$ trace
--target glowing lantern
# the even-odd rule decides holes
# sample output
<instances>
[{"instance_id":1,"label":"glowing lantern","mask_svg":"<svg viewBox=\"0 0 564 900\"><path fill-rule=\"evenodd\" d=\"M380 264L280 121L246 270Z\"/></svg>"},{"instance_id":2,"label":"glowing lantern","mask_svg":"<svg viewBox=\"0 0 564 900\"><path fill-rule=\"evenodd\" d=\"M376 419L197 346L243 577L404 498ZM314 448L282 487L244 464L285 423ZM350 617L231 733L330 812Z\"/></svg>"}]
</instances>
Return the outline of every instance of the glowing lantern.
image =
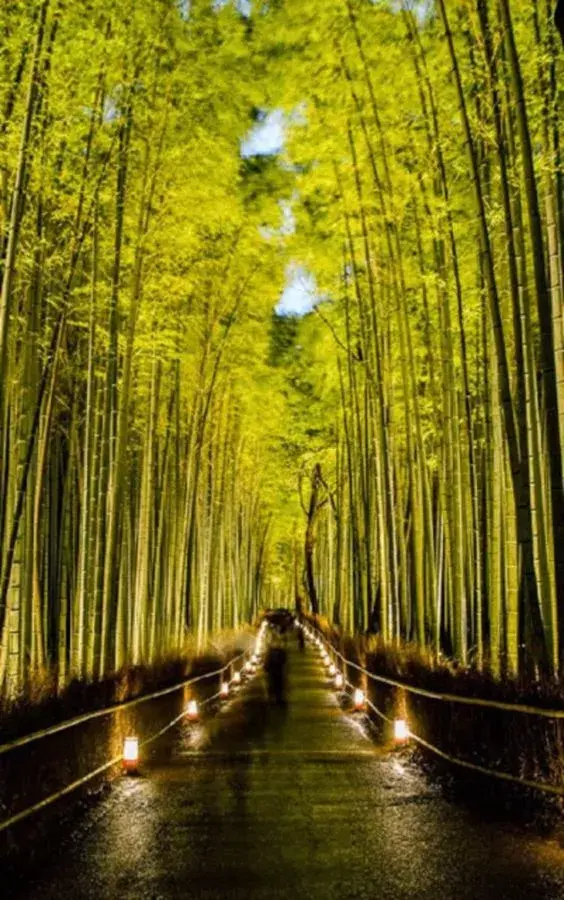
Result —
<instances>
[{"instance_id":1,"label":"glowing lantern","mask_svg":"<svg viewBox=\"0 0 564 900\"><path fill-rule=\"evenodd\" d=\"M126 772L133 772L137 771L139 763L139 739L135 736L129 736L124 739L123 754L123 766Z\"/></svg>"},{"instance_id":2,"label":"glowing lantern","mask_svg":"<svg viewBox=\"0 0 564 900\"><path fill-rule=\"evenodd\" d=\"M396 719L394 722L394 738L396 742L402 742L408 740L409 736L409 730L407 722L403 719Z\"/></svg>"},{"instance_id":3,"label":"glowing lantern","mask_svg":"<svg viewBox=\"0 0 564 900\"><path fill-rule=\"evenodd\" d=\"M331 677L335 676L336 672L336 668L334 664L332 662L329 667L329 673Z\"/></svg>"},{"instance_id":4,"label":"glowing lantern","mask_svg":"<svg viewBox=\"0 0 564 900\"><path fill-rule=\"evenodd\" d=\"M343 675L339 672L337 672L335 676L334 683L336 689L342 689L343 687L344 682Z\"/></svg>"},{"instance_id":5,"label":"glowing lantern","mask_svg":"<svg viewBox=\"0 0 564 900\"><path fill-rule=\"evenodd\" d=\"M364 693L361 689L357 688L354 692L353 697L353 702L355 710L360 710L364 708L365 701L365 697Z\"/></svg>"},{"instance_id":6,"label":"glowing lantern","mask_svg":"<svg viewBox=\"0 0 564 900\"><path fill-rule=\"evenodd\" d=\"M233 676L233 680L235 684L240 684L242 680L241 672L240 671L236 671Z\"/></svg>"},{"instance_id":7,"label":"glowing lantern","mask_svg":"<svg viewBox=\"0 0 564 900\"><path fill-rule=\"evenodd\" d=\"M252 671L253 667L251 660L248 660L245 665L245 671L249 673Z\"/></svg>"},{"instance_id":8,"label":"glowing lantern","mask_svg":"<svg viewBox=\"0 0 564 900\"><path fill-rule=\"evenodd\" d=\"M223 681L221 685L220 692L220 696L223 698L227 698L227 697L229 693L229 685L227 681Z\"/></svg>"},{"instance_id":9,"label":"glowing lantern","mask_svg":"<svg viewBox=\"0 0 564 900\"><path fill-rule=\"evenodd\" d=\"M189 720L194 721L198 719L199 714L197 700L193 699L188 702L186 709L186 712Z\"/></svg>"}]
</instances>

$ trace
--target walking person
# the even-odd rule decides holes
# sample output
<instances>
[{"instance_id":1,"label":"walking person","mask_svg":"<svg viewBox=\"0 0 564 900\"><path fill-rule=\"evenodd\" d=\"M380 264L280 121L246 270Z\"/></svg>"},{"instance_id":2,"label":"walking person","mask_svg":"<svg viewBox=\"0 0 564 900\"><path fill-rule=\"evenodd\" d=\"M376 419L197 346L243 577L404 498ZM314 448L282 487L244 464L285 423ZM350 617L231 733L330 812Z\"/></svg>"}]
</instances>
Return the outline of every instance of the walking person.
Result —
<instances>
[{"instance_id":1,"label":"walking person","mask_svg":"<svg viewBox=\"0 0 564 900\"><path fill-rule=\"evenodd\" d=\"M280 706L286 706L286 668L287 654L280 635L278 631L274 631L274 635L266 655L264 667L267 680L268 694L270 700Z\"/></svg>"}]
</instances>

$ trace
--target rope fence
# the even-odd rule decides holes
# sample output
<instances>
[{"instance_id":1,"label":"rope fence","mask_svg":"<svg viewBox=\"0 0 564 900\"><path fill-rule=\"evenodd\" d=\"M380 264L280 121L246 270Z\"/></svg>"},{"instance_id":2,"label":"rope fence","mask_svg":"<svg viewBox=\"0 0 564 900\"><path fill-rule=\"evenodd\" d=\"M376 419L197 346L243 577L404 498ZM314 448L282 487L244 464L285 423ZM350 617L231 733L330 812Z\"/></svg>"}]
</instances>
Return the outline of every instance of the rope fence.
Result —
<instances>
[{"instance_id":1,"label":"rope fence","mask_svg":"<svg viewBox=\"0 0 564 900\"><path fill-rule=\"evenodd\" d=\"M134 699L92 711L72 718L5 743L0 744L0 755L38 740L47 737L97 718L109 715L132 708L138 705L170 694L187 686L192 685L223 673L241 659L248 655L248 651L240 654L220 669L191 678L186 679L174 685Z\"/></svg>"},{"instance_id":2,"label":"rope fence","mask_svg":"<svg viewBox=\"0 0 564 900\"><path fill-rule=\"evenodd\" d=\"M352 668L374 681L406 691L429 699L501 710L513 713L532 715L559 720L564 719L564 710L556 710L522 704L513 704L479 698L468 697L426 690L391 678L377 675L348 659L328 641L323 633L309 622L305 627L311 629L313 635L323 644L331 656L340 660L346 674L348 667ZM564 798L564 785L555 785L525 778L475 763L450 754L428 741L420 737L409 728L409 736L418 744L448 762L478 773ZM386 723L392 725L393 721L380 710L370 699L366 698L366 705ZM344 679L344 686L354 689L355 685L347 679L345 674Z\"/></svg>"},{"instance_id":3,"label":"rope fence","mask_svg":"<svg viewBox=\"0 0 564 900\"><path fill-rule=\"evenodd\" d=\"M189 678L173 686L109 707L78 716L42 730L0 745L0 754L6 753L41 739L69 729L102 716L108 716L167 695L191 685L223 675L239 662L244 660L254 652L250 649L238 655L221 667L193 678ZM0 822L0 834L4 831L66 796L122 762L124 758L123 752L109 760L90 772L36 803ZM139 742L139 749L152 743L169 730L187 715L184 709L181 713L156 732ZM200 702L200 708L221 697L221 690Z\"/></svg>"},{"instance_id":4,"label":"rope fence","mask_svg":"<svg viewBox=\"0 0 564 900\"><path fill-rule=\"evenodd\" d=\"M313 627L311 633L306 629L311 640L317 639L335 659L339 659L346 673L350 667L372 680L429 699L503 710L508 712L539 716L559 720L564 719L564 710L553 710L521 704L513 704L426 690L391 678L377 675L348 659L333 646L317 628ZM107 716L162 697L189 686L223 675L234 666L251 655L253 651L249 649L219 668L158 691L110 707L92 711L13 740L0 745L0 755L103 716ZM564 786L527 779L465 760L450 754L415 734L410 728L408 736L421 746L450 763L481 774L561 797L564 796ZM75 781L36 803L0 822L0 833L66 796L122 762L124 758L123 754L119 754ZM163 727L138 743L140 748L147 746L155 741L178 723L187 714L184 710ZM390 726L394 722L367 697L365 705ZM221 697L221 690L200 702L201 707ZM355 685L344 675L344 687L354 689Z\"/></svg>"}]
</instances>

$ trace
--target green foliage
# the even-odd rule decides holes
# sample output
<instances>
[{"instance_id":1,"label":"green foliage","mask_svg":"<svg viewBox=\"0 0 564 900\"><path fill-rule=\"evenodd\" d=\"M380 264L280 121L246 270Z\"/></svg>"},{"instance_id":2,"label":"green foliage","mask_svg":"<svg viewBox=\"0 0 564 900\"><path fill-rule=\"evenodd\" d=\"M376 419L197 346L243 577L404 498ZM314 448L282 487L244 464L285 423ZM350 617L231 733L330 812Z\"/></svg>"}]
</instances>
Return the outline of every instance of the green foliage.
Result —
<instances>
[{"instance_id":1,"label":"green foliage","mask_svg":"<svg viewBox=\"0 0 564 900\"><path fill-rule=\"evenodd\" d=\"M294 0L255 2L247 20L232 2L157 0L92 0L87 4L13 0L0 9L0 559L0 683L13 694L33 671L54 665L59 683L181 650L189 631L202 643L206 634L253 617L259 604L287 605L304 587L304 567L322 610L349 631L375 629L388 644L402 638L495 672L557 670L562 656L564 591L561 442L564 431L564 334L562 330L564 201L560 123L562 66L549 4L477 0L421 5L380 0ZM284 112L287 139L279 156L241 157L241 144L256 117L273 108ZM291 266L313 273L320 298L315 310L299 319L274 313ZM296 229L279 223L289 205Z\"/></svg>"}]
</instances>

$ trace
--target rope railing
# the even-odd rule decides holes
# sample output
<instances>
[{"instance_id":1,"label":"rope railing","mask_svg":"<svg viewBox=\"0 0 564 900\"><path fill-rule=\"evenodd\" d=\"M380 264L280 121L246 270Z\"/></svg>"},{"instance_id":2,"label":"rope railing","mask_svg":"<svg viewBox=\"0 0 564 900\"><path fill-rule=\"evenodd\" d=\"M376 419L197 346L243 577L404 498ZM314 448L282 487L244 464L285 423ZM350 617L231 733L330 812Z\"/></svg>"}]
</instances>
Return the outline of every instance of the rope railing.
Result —
<instances>
[{"instance_id":1,"label":"rope railing","mask_svg":"<svg viewBox=\"0 0 564 900\"><path fill-rule=\"evenodd\" d=\"M139 704L160 698L183 688L221 675L254 652L249 649L215 670L183 681L175 685L132 700L75 717L50 727L0 745L1 754L99 717L134 707ZM315 628L315 634L330 652L341 661L344 667L350 667L376 681L433 699L466 703L494 708L500 708L507 711L564 718L564 711L554 711L518 704L508 704L429 691L372 673L347 658L331 644L319 630ZM446 761L478 773L558 796L564 796L564 786L550 784L524 778L468 761L452 755L415 734L410 729L409 736L417 743ZM123 761L125 755L119 754L85 775L36 803L0 822L0 833L66 796ZM140 748L149 745L177 724L187 714L185 709L163 727L138 743ZM380 710L370 699L366 698L366 705L385 722L392 724L393 720ZM222 696L220 691L200 702L201 707ZM345 675L344 686L352 689L356 687Z\"/></svg>"},{"instance_id":2,"label":"rope railing","mask_svg":"<svg viewBox=\"0 0 564 900\"><path fill-rule=\"evenodd\" d=\"M123 703L82 715L7 743L0 746L0 754L99 717L134 707L139 704L160 698L175 691L215 677L221 676L239 662L252 654L252 650L248 649L217 669L185 680L175 685ZM66 796L122 762L124 758L123 752L107 761L90 772L34 804L14 814L0 823L0 834L4 831ZM164 734L187 715L184 709L180 714L175 717L163 727L139 742L139 748L147 746ZM221 690L200 702L200 708L210 703L221 696Z\"/></svg>"},{"instance_id":3,"label":"rope railing","mask_svg":"<svg viewBox=\"0 0 564 900\"><path fill-rule=\"evenodd\" d=\"M374 681L402 689L408 692L430 699L446 702L453 702L462 704L502 710L514 713L533 715L554 719L564 719L564 709L553 709L524 704L500 701L443 692L438 692L418 687L402 681L373 673L354 662L344 657L334 646L331 642L327 640L321 631L315 628L315 633L324 643L343 663L365 675Z\"/></svg>"},{"instance_id":4,"label":"rope railing","mask_svg":"<svg viewBox=\"0 0 564 900\"><path fill-rule=\"evenodd\" d=\"M142 695L134 699L115 704L85 713L40 730L31 733L4 743L0 745L0 755L38 740L58 733L97 718L113 714L136 706L149 701L160 698L183 688L211 678L222 673L247 655L249 651L245 651L237 656L220 668L193 678L189 678L166 688L148 694Z\"/></svg>"},{"instance_id":5,"label":"rope railing","mask_svg":"<svg viewBox=\"0 0 564 900\"><path fill-rule=\"evenodd\" d=\"M376 681L433 699L466 703L472 705L494 708L531 715L535 714L556 719L564 719L564 710L549 710L521 704L506 704L501 702L484 700L480 698L471 698L429 691L409 685L394 679L376 675L348 659L333 646L317 628L308 623L327 650L335 657L341 660L345 672L349 666ZM556 785L525 778L475 763L450 754L414 733L410 727L408 736L421 746L448 762L477 773L557 796L564 797L564 785ZM374 704L370 699L366 697L365 704L386 723L392 725L393 721ZM344 686L354 689L355 685L344 675Z\"/></svg>"}]
</instances>

